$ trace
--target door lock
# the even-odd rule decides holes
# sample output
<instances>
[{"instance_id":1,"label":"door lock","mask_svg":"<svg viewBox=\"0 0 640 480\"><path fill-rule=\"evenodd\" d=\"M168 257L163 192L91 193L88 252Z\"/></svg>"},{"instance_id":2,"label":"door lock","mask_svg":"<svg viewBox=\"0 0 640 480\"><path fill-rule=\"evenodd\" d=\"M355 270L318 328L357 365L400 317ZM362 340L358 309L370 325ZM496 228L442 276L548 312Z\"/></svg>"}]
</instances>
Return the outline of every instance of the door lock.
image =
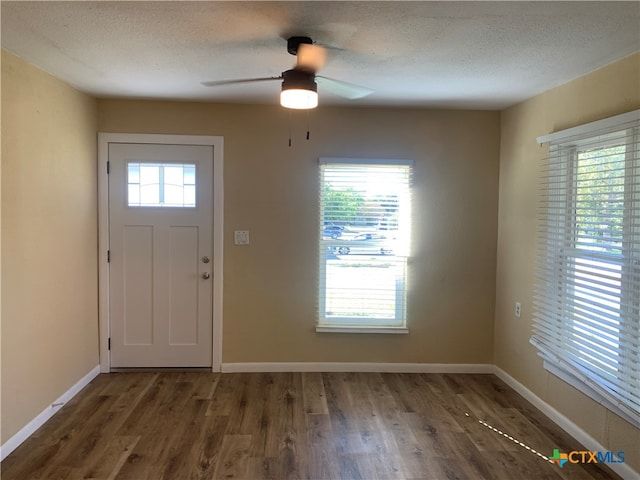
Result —
<instances>
[{"instance_id":1,"label":"door lock","mask_svg":"<svg viewBox=\"0 0 640 480\"><path fill-rule=\"evenodd\" d=\"M208 264L210 262L210 258L207 256L203 256L201 260L202 262L203 263Z\"/></svg>"}]
</instances>

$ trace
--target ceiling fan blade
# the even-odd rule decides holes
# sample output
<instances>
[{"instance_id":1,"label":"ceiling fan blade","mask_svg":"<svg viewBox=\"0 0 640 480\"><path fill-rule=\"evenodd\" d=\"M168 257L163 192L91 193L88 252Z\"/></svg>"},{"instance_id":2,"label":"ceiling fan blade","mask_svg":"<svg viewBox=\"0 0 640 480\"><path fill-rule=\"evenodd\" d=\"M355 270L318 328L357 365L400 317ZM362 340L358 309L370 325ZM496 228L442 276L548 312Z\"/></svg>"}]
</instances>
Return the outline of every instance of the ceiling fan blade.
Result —
<instances>
[{"instance_id":1,"label":"ceiling fan blade","mask_svg":"<svg viewBox=\"0 0 640 480\"><path fill-rule=\"evenodd\" d=\"M316 75L316 80L319 85L330 92L348 99L355 99L362 98L371 94L374 93L374 90L347 82L342 81L322 76Z\"/></svg>"},{"instance_id":2,"label":"ceiling fan blade","mask_svg":"<svg viewBox=\"0 0 640 480\"><path fill-rule=\"evenodd\" d=\"M326 62L327 52L325 48L314 44L309 44L301 43L298 47L296 57L297 55L297 60L296 69L305 71L316 72L322 68Z\"/></svg>"},{"instance_id":3,"label":"ceiling fan blade","mask_svg":"<svg viewBox=\"0 0 640 480\"><path fill-rule=\"evenodd\" d=\"M237 79L214 81L207 81L201 82L201 85L209 87L213 86L217 86L248 83L267 81L278 80L282 80L283 76L278 76L276 77L263 77L243 79Z\"/></svg>"}]
</instances>

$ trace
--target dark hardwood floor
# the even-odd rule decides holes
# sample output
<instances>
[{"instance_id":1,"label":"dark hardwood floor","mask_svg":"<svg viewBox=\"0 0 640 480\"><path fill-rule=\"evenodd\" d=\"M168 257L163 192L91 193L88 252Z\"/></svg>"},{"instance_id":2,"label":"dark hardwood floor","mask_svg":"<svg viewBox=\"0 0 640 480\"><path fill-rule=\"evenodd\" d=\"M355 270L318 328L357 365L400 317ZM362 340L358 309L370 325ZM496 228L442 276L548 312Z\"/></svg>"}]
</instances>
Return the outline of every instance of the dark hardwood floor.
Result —
<instances>
[{"instance_id":1,"label":"dark hardwood floor","mask_svg":"<svg viewBox=\"0 0 640 480\"><path fill-rule=\"evenodd\" d=\"M563 452L585 449L494 375L331 373L216 374L203 372L135 372L100 375L55 416L2 462L1 480L64 479L176 480L185 479L434 479L560 479L573 480L612 479L619 478L602 464L567 464L561 469L547 459L556 447Z\"/></svg>"}]
</instances>

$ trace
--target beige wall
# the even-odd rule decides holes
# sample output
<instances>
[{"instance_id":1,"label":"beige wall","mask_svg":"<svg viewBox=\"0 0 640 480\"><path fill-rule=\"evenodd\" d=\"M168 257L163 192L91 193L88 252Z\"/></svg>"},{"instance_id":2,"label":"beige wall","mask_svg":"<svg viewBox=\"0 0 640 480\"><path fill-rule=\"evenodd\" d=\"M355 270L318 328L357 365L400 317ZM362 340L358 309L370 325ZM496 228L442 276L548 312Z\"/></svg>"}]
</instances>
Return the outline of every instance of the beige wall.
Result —
<instances>
[{"instance_id":1,"label":"beige wall","mask_svg":"<svg viewBox=\"0 0 640 480\"><path fill-rule=\"evenodd\" d=\"M287 113L279 106L253 106L116 100L100 100L98 130L106 132L197 134L221 135L225 138L224 209L225 220L223 362L381 362L492 363L495 280L499 140L500 116L498 112L450 111L360 108L320 108L310 114L311 140L305 141L307 114L300 112ZM317 158L330 156L389 158L405 158L415 160L414 233L414 257L410 263L408 310L409 335L315 334L317 282L318 176ZM239 248L231 243L234 229L250 230L251 245ZM292 125L293 145L288 147L288 125Z\"/></svg>"},{"instance_id":2,"label":"beige wall","mask_svg":"<svg viewBox=\"0 0 640 480\"><path fill-rule=\"evenodd\" d=\"M495 337L495 363L610 450L627 452L626 462L636 471L640 471L640 456L637 449L640 444L640 430L631 425L544 370L533 346L528 343L531 333L536 225L536 210L538 198L538 165L546 150L535 142L538 136L640 108L640 54L635 54L572 82L551 90L502 112L499 219ZM515 318L513 313L516 300L522 303L522 319Z\"/></svg>"},{"instance_id":3,"label":"beige wall","mask_svg":"<svg viewBox=\"0 0 640 480\"><path fill-rule=\"evenodd\" d=\"M1 394L2 444L98 364L97 331L96 133L97 110L96 101L8 53L2 51L2 190L1 205L2 225L1 304L2 326Z\"/></svg>"}]
</instances>

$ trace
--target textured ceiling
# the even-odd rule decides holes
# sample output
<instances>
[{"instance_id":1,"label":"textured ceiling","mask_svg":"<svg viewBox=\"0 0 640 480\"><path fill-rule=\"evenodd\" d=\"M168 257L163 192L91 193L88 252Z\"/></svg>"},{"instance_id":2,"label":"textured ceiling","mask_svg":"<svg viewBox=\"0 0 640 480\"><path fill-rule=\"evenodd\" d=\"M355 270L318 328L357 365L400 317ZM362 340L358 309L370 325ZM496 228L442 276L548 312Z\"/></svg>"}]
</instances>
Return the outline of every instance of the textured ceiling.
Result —
<instances>
[{"instance_id":1,"label":"textured ceiling","mask_svg":"<svg viewBox=\"0 0 640 480\"><path fill-rule=\"evenodd\" d=\"M81 90L99 97L122 97L201 100L208 101L278 103L278 81L204 88L201 81L253 77L277 76L294 65L296 59L286 52L286 38L292 34L307 35L329 48L329 60L320 74L371 88L376 92L365 98L349 101L319 90L321 104L386 105L500 109L551 88L640 50L640 2L245 2L56 2L1 2L2 47Z\"/></svg>"}]
</instances>

